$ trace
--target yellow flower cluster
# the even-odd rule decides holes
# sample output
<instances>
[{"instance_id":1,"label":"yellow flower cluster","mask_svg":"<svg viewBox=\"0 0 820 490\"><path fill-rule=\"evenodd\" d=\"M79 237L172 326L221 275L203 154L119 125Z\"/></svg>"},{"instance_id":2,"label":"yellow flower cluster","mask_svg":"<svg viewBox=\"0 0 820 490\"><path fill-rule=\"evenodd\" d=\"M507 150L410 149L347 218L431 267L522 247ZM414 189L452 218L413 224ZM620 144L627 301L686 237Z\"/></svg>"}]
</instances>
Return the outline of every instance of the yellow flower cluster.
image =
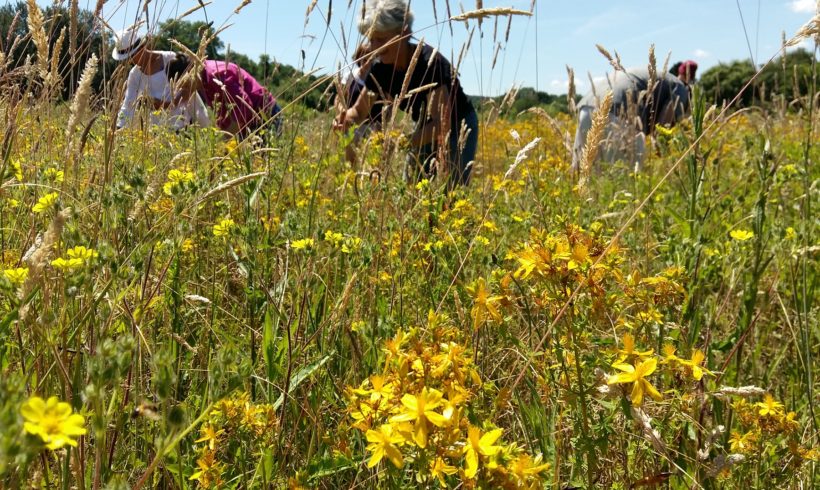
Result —
<instances>
[{"instance_id":1,"label":"yellow flower cluster","mask_svg":"<svg viewBox=\"0 0 820 490\"><path fill-rule=\"evenodd\" d=\"M192 171L182 168L184 169L170 169L167 175L167 180L163 186L163 190L164 194L171 196L176 194L182 190L186 184L192 182L194 179L194 175Z\"/></svg>"},{"instance_id":2,"label":"yellow flower cluster","mask_svg":"<svg viewBox=\"0 0 820 490\"><path fill-rule=\"evenodd\" d=\"M324 237L325 241L329 242L334 248L339 249L342 253L349 254L359 249L362 241L361 238L354 236L346 235L339 232L334 232L331 230L326 230Z\"/></svg>"},{"instance_id":3,"label":"yellow flower cluster","mask_svg":"<svg viewBox=\"0 0 820 490\"><path fill-rule=\"evenodd\" d=\"M731 404L741 424L742 430L733 430L729 439L729 448L732 453L739 453L753 458L762 452L765 453L779 451L785 447L788 451L790 459L793 458L792 464L797 465L804 461L820 461L820 447L806 447L800 443L801 433L797 413L793 411L786 411L783 404L767 393L760 402L751 403L741 397ZM782 443L785 438L788 444Z\"/></svg>"},{"instance_id":4,"label":"yellow flower cluster","mask_svg":"<svg viewBox=\"0 0 820 490\"><path fill-rule=\"evenodd\" d=\"M57 258L51 262L52 266L64 272L67 272L79 269L92 263L99 255L97 251L83 246L76 246L67 250L65 256Z\"/></svg>"},{"instance_id":5,"label":"yellow flower cluster","mask_svg":"<svg viewBox=\"0 0 820 490\"><path fill-rule=\"evenodd\" d=\"M482 381L473 364L471 351L461 343L460 335L445 316L429 312L427 330L400 331L386 343L383 350L385 357L383 373L368 378L357 387L348 387L348 408L354 427L364 433L368 442L368 466L373 467L386 460L396 468L410 469L419 483L437 481L444 487L463 485L485 488L542 488L549 465L542 463L540 456L533 457L518 444L501 444L502 430L488 421L477 423L480 416L475 402Z\"/></svg>"},{"instance_id":6,"label":"yellow flower cluster","mask_svg":"<svg viewBox=\"0 0 820 490\"><path fill-rule=\"evenodd\" d=\"M33 206L32 211L37 214L41 214L46 212L50 210L54 206L58 199L58 192L53 192L45 195L38 199L37 203Z\"/></svg>"},{"instance_id":7,"label":"yellow flower cluster","mask_svg":"<svg viewBox=\"0 0 820 490\"><path fill-rule=\"evenodd\" d=\"M230 397L218 401L210 412L200 431L200 437L195 442L198 446L197 470L188 479L197 481L201 488L220 488L236 476L232 472L236 466L232 462L240 449L245 457L258 456L261 451L271 447L275 443L278 430L278 416L272 404L253 403L247 393L237 393Z\"/></svg>"},{"instance_id":8,"label":"yellow flower cluster","mask_svg":"<svg viewBox=\"0 0 820 490\"><path fill-rule=\"evenodd\" d=\"M5 278L14 286L20 286L28 277L29 269L25 267L18 267L16 268L6 269L2 271Z\"/></svg>"},{"instance_id":9,"label":"yellow flower cluster","mask_svg":"<svg viewBox=\"0 0 820 490\"><path fill-rule=\"evenodd\" d=\"M229 236L236 226L234 220L226 217L220 220L220 222L213 226L212 232L215 237L225 237Z\"/></svg>"}]
</instances>

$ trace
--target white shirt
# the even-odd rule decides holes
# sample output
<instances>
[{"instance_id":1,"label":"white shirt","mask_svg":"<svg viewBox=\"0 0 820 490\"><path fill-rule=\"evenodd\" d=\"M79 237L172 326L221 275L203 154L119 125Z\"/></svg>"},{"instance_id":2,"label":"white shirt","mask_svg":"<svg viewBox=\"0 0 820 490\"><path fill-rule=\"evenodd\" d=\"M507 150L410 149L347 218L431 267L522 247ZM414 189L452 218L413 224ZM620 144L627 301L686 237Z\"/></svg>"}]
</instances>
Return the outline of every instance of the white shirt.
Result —
<instances>
[{"instance_id":1,"label":"white shirt","mask_svg":"<svg viewBox=\"0 0 820 490\"><path fill-rule=\"evenodd\" d=\"M141 97L169 102L174 101L170 82L167 75L166 68L176 56L175 52L165 51L154 51L162 56L163 67L154 74L147 75L136 65L129 71L124 99L118 115L117 127L121 128L133 125L137 103ZM210 126L210 119L204 104L199 95L195 94L188 102L165 110L151 111L149 118L151 124L166 126L176 129L180 129L189 124L194 123L204 127Z\"/></svg>"}]
</instances>

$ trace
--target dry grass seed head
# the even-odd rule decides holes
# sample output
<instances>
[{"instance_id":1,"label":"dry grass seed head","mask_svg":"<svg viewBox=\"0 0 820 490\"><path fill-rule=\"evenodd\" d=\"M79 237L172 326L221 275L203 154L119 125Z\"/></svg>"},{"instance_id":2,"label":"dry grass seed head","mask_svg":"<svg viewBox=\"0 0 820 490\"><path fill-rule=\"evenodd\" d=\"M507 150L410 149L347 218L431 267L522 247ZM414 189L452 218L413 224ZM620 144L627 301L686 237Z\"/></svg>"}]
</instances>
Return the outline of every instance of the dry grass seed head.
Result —
<instances>
[{"instance_id":1,"label":"dry grass seed head","mask_svg":"<svg viewBox=\"0 0 820 490\"><path fill-rule=\"evenodd\" d=\"M598 156L600 145L604 137L606 128L609 121L613 98L613 91L608 91L593 115L590 129L583 150L581 164L581 178L579 182L579 187L583 189L588 179L593 165Z\"/></svg>"},{"instance_id":2,"label":"dry grass seed head","mask_svg":"<svg viewBox=\"0 0 820 490\"><path fill-rule=\"evenodd\" d=\"M37 64L38 70L43 80L47 80L49 69L49 54L48 39L45 31L43 14L35 0L27 0L28 12L27 22L31 38L36 48L37 54Z\"/></svg>"},{"instance_id":3,"label":"dry grass seed head","mask_svg":"<svg viewBox=\"0 0 820 490\"><path fill-rule=\"evenodd\" d=\"M92 91L92 81L97 71L98 61L96 54L92 54L86 63L79 82L78 87L71 105L69 118L66 131L66 138L70 139L77 125L85 118L89 104Z\"/></svg>"}]
</instances>

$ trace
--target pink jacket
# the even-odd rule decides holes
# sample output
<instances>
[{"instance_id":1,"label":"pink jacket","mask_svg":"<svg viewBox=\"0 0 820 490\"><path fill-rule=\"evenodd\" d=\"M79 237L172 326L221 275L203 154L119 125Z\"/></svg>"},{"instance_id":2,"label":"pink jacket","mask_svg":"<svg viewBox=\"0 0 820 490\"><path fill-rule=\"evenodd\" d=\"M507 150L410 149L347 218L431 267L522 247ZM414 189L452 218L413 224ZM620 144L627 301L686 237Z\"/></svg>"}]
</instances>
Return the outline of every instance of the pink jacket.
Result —
<instances>
[{"instance_id":1,"label":"pink jacket","mask_svg":"<svg viewBox=\"0 0 820 490\"><path fill-rule=\"evenodd\" d=\"M228 130L235 121L241 133L251 131L263 121L260 115L271 116L276 101L272 94L247 72L235 64L223 61L205 60L202 75L202 89L200 94L205 103L214 108L217 114L217 125L220 129Z\"/></svg>"}]
</instances>

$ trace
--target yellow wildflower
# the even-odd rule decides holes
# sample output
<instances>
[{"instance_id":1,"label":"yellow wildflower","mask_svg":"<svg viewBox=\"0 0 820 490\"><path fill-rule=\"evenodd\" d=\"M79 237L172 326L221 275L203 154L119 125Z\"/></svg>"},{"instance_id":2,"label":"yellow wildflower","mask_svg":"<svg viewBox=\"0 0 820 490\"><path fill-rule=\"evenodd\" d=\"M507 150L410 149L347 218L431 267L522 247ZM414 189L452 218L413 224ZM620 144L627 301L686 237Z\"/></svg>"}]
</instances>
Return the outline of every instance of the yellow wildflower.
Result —
<instances>
[{"instance_id":1,"label":"yellow wildflower","mask_svg":"<svg viewBox=\"0 0 820 490\"><path fill-rule=\"evenodd\" d=\"M201 428L202 437L194 441L196 443L205 442L211 451L215 450L215 446L217 442L219 437L224 431L223 429L215 430L209 423Z\"/></svg>"},{"instance_id":2,"label":"yellow wildflower","mask_svg":"<svg viewBox=\"0 0 820 490\"><path fill-rule=\"evenodd\" d=\"M508 465L510 471L518 480L519 484L524 485L531 477L549 469L551 464L547 463L541 464L541 455L539 455L535 458L526 453L522 453Z\"/></svg>"},{"instance_id":3,"label":"yellow wildflower","mask_svg":"<svg viewBox=\"0 0 820 490\"><path fill-rule=\"evenodd\" d=\"M616 364L612 367L624 372L611 376L608 381L608 384L612 384L633 383L633 388L631 394L631 400L633 405L638 406L642 404L644 394L647 393L656 400L662 400L662 395L644 378L654 372L657 366L657 359L650 359L645 361L639 361L636 366L628 364Z\"/></svg>"},{"instance_id":4,"label":"yellow wildflower","mask_svg":"<svg viewBox=\"0 0 820 490\"><path fill-rule=\"evenodd\" d=\"M21 285L28 278L29 269L24 267L8 269L3 270L3 275L10 281L12 285L17 286Z\"/></svg>"},{"instance_id":5,"label":"yellow wildflower","mask_svg":"<svg viewBox=\"0 0 820 490\"><path fill-rule=\"evenodd\" d=\"M43 175L48 179L52 180L57 183L62 183L64 180L64 172L55 168L49 168L44 171Z\"/></svg>"},{"instance_id":6,"label":"yellow wildflower","mask_svg":"<svg viewBox=\"0 0 820 490\"><path fill-rule=\"evenodd\" d=\"M194 174L190 170L184 169L171 169L167 175L167 180L163 186L163 191L166 195L170 196L180 190L185 183L193 182L194 178Z\"/></svg>"},{"instance_id":7,"label":"yellow wildflower","mask_svg":"<svg viewBox=\"0 0 820 490\"><path fill-rule=\"evenodd\" d=\"M70 271L82 267L83 263L81 259L68 259L60 257L56 259L51 262L52 266L63 271Z\"/></svg>"},{"instance_id":8,"label":"yellow wildflower","mask_svg":"<svg viewBox=\"0 0 820 490\"><path fill-rule=\"evenodd\" d=\"M441 428L446 421L444 416L434 411L434 409L442 405L442 393L434 389L429 390L425 387L417 396L406 394L402 397L401 402L404 407L404 411L390 418L390 422L406 422L415 421L413 433L413 439L419 447L425 448L427 444L429 429L427 425L428 422Z\"/></svg>"},{"instance_id":9,"label":"yellow wildflower","mask_svg":"<svg viewBox=\"0 0 820 490\"><path fill-rule=\"evenodd\" d=\"M783 404L775 400L770 394L766 394L763 402L759 402L755 405L760 409L758 413L761 416L778 416L782 414Z\"/></svg>"},{"instance_id":10,"label":"yellow wildflower","mask_svg":"<svg viewBox=\"0 0 820 490\"><path fill-rule=\"evenodd\" d=\"M701 366L706 357L700 349L697 349L693 352L690 360L681 360L680 363L685 366L689 367L695 380L700 381L704 374L715 375L710 371Z\"/></svg>"},{"instance_id":11,"label":"yellow wildflower","mask_svg":"<svg viewBox=\"0 0 820 490\"><path fill-rule=\"evenodd\" d=\"M366 438L369 443L366 449L372 453L367 465L369 467L374 467L386 456L396 467L401 468L403 465L403 459L401 453L395 445L403 443L403 438L398 434L393 432L392 426L388 424L381 425L378 431L370 430L366 431Z\"/></svg>"},{"instance_id":12,"label":"yellow wildflower","mask_svg":"<svg viewBox=\"0 0 820 490\"><path fill-rule=\"evenodd\" d=\"M310 249L314 246L314 240L311 238L305 238L297 240L291 242L291 248L295 250Z\"/></svg>"},{"instance_id":13,"label":"yellow wildflower","mask_svg":"<svg viewBox=\"0 0 820 490\"><path fill-rule=\"evenodd\" d=\"M58 198L58 192L53 192L48 194L47 194L38 199L38 201L33 207L31 211L38 214L46 212L52 208L56 202Z\"/></svg>"},{"instance_id":14,"label":"yellow wildflower","mask_svg":"<svg viewBox=\"0 0 820 490\"><path fill-rule=\"evenodd\" d=\"M676 349L673 344L668 343L663 346L664 359L659 363L663 364L673 362L682 362L683 360L676 355Z\"/></svg>"},{"instance_id":15,"label":"yellow wildflower","mask_svg":"<svg viewBox=\"0 0 820 490\"><path fill-rule=\"evenodd\" d=\"M735 229L730 232L730 237L735 240L743 242L748 240L754 237L754 233L752 231Z\"/></svg>"},{"instance_id":16,"label":"yellow wildflower","mask_svg":"<svg viewBox=\"0 0 820 490\"><path fill-rule=\"evenodd\" d=\"M76 246L66 251L66 255L71 259L79 259L85 262L91 261L99 256L98 252L92 249L88 248L84 246Z\"/></svg>"},{"instance_id":17,"label":"yellow wildflower","mask_svg":"<svg viewBox=\"0 0 820 490\"><path fill-rule=\"evenodd\" d=\"M623 348L618 350L620 356L616 364L624 363L623 361L631 357L637 357L641 359L649 357L653 354L654 350L650 349L646 351L637 351L635 348L635 343L634 336L630 333L625 333L622 338Z\"/></svg>"},{"instance_id":18,"label":"yellow wildflower","mask_svg":"<svg viewBox=\"0 0 820 490\"><path fill-rule=\"evenodd\" d=\"M431 461L430 468L430 474L439 481L441 487L447 488L447 485L445 481L446 476L454 474L458 471L456 467L448 465L441 457L436 457L434 461Z\"/></svg>"},{"instance_id":19,"label":"yellow wildflower","mask_svg":"<svg viewBox=\"0 0 820 490\"><path fill-rule=\"evenodd\" d=\"M502 317L498 309L497 305L502 298L501 296L491 296L489 291L486 286L486 282L484 278L479 278L473 287L467 287L467 291L472 295L475 304L471 310L471 316L473 319L473 327L475 331L482 326L488 318L492 318L495 322L502 322Z\"/></svg>"},{"instance_id":20,"label":"yellow wildflower","mask_svg":"<svg viewBox=\"0 0 820 490\"><path fill-rule=\"evenodd\" d=\"M479 427L470 426L468 429L468 439L464 449L466 465L465 468L465 476L471 479L475 477L477 473L480 456L492 456L499 452L502 447L493 445L503 433L502 429L494 429L482 435Z\"/></svg>"},{"instance_id":21,"label":"yellow wildflower","mask_svg":"<svg viewBox=\"0 0 820 490\"><path fill-rule=\"evenodd\" d=\"M733 431L729 439L730 449L733 453L747 453L753 448L757 438L757 435L751 431L741 434L737 431Z\"/></svg>"},{"instance_id":22,"label":"yellow wildflower","mask_svg":"<svg viewBox=\"0 0 820 490\"><path fill-rule=\"evenodd\" d=\"M217 237L225 237L229 235L236 225L232 219L228 218L224 218L217 224L213 226L213 235Z\"/></svg>"},{"instance_id":23,"label":"yellow wildflower","mask_svg":"<svg viewBox=\"0 0 820 490\"><path fill-rule=\"evenodd\" d=\"M27 400L21 407L21 415L25 418L24 429L27 433L40 437L48 449L53 450L59 449L66 445L77 447L75 437L87 434L84 425L84 419L82 415L72 413L72 408L68 403L60 402L56 396L52 396L46 401L39 397L35 396Z\"/></svg>"}]
</instances>

